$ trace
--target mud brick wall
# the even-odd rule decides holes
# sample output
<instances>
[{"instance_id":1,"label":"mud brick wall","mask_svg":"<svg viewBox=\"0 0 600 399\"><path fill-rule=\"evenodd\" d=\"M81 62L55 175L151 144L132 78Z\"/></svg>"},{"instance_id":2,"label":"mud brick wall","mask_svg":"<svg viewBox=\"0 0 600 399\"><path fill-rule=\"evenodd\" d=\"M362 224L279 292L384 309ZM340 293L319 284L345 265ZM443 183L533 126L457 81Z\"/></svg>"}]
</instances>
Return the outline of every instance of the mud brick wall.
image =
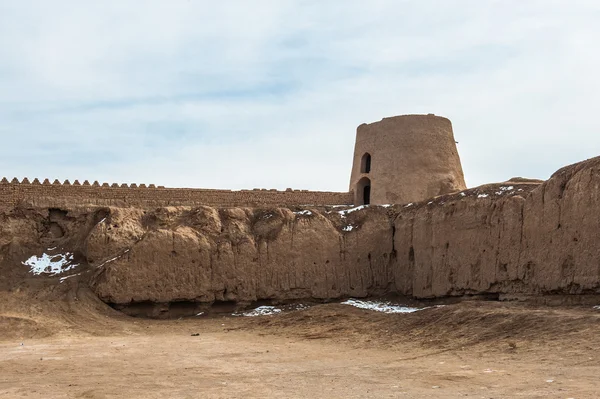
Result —
<instances>
[{"instance_id":1,"label":"mud brick wall","mask_svg":"<svg viewBox=\"0 0 600 399\"><path fill-rule=\"evenodd\" d=\"M47 207L55 207L79 205L155 207L166 206L194 206L203 205L225 207L248 206L252 207L269 206L324 205L353 204L353 193L333 192L318 192L303 190L290 190L282 191L261 189L234 191L228 190L169 188L133 184L127 185L90 183L86 181L83 183L66 181L62 183L55 181L51 183L47 180L41 182L36 179L31 182L26 178L19 182L16 178L9 182L5 177L0 183L0 207L10 207L20 204Z\"/></svg>"}]
</instances>

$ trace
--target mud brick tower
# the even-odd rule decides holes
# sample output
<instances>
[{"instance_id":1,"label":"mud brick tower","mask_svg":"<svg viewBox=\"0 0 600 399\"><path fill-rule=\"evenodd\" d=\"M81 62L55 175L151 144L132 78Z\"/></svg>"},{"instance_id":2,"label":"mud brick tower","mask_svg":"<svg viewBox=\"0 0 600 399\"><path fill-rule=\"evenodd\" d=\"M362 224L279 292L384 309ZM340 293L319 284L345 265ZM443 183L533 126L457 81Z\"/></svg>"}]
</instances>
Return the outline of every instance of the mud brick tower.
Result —
<instances>
[{"instance_id":1,"label":"mud brick tower","mask_svg":"<svg viewBox=\"0 0 600 399\"><path fill-rule=\"evenodd\" d=\"M357 129L354 157L349 190L354 192L354 205L373 204L400 204L420 201L436 196L459 191L466 188L462 168L455 141L451 122L446 118L429 115L408 115L385 118L379 122L360 125Z\"/></svg>"}]
</instances>

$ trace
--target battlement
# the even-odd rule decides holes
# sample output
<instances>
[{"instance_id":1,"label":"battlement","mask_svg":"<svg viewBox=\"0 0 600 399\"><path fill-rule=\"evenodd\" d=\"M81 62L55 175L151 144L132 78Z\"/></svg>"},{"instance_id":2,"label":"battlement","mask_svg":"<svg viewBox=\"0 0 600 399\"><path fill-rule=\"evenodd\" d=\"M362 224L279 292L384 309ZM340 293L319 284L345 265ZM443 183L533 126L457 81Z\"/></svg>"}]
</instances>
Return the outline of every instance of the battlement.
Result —
<instances>
[{"instance_id":1,"label":"battlement","mask_svg":"<svg viewBox=\"0 0 600 399\"><path fill-rule=\"evenodd\" d=\"M130 188L166 188L163 186L155 186L154 184L150 184L147 186L144 184L137 185L136 183L127 184L127 183L120 184L116 183L108 184L110 183L100 183L97 181L90 183L87 179L82 183L75 179L72 184L68 179L61 183L57 178L51 183L49 179L45 178L42 183L37 177L32 182L26 177L20 182L16 177L9 181L5 176L0 181L0 185L11 184L21 184L25 185L29 184L33 185L56 186L90 186L97 187Z\"/></svg>"},{"instance_id":2,"label":"battlement","mask_svg":"<svg viewBox=\"0 0 600 399\"><path fill-rule=\"evenodd\" d=\"M21 203L34 206L47 207L58 207L70 205L125 206L148 207L173 206L198 206L202 205L225 207L253 206L336 205L350 205L354 202L352 193L334 192L321 192L305 190L296 190L289 188L282 192L274 189L231 190L176 188L168 188L151 184L126 184L91 182L86 180L81 183L77 180L72 182L45 179L41 182L37 178L30 181L27 177L21 180L2 178L0 182L0 207L5 206L11 207Z\"/></svg>"}]
</instances>

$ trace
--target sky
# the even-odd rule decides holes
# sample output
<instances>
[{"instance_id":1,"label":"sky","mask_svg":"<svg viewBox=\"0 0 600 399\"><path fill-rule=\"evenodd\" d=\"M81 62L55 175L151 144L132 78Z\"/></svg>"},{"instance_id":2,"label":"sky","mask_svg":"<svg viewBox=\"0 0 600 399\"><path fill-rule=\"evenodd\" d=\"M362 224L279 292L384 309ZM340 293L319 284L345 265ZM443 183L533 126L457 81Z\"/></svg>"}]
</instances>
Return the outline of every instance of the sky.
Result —
<instances>
[{"instance_id":1,"label":"sky","mask_svg":"<svg viewBox=\"0 0 600 399\"><path fill-rule=\"evenodd\" d=\"M468 187L519 176L546 179L559 168L600 154L600 2L594 0L230 0L218 2L213 0L0 0L0 176L156 184L171 187L304 189L347 192L357 126L394 115L433 113L451 118Z\"/></svg>"}]
</instances>

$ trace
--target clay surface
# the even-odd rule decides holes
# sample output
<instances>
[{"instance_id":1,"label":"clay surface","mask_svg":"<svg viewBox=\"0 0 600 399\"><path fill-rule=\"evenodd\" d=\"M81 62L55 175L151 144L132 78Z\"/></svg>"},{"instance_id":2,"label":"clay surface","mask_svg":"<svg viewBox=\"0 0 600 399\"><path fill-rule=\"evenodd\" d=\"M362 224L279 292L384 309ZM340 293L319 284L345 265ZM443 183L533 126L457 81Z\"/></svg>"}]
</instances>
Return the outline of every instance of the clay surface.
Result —
<instances>
[{"instance_id":1,"label":"clay surface","mask_svg":"<svg viewBox=\"0 0 600 399\"><path fill-rule=\"evenodd\" d=\"M472 396L490 398L597 398L600 364L596 355L600 347L598 311L588 308L537 308L515 303L465 302L408 314L384 314L337 304L320 305L304 310L263 317L194 317L171 320L153 320L127 317L97 302L86 290L66 287L65 283L43 291L0 292L0 397L13 398L178 398L364 398L459 398ZM58 297L56 291L64 291L64 297Z\"/></svg>"}]
</instances>

